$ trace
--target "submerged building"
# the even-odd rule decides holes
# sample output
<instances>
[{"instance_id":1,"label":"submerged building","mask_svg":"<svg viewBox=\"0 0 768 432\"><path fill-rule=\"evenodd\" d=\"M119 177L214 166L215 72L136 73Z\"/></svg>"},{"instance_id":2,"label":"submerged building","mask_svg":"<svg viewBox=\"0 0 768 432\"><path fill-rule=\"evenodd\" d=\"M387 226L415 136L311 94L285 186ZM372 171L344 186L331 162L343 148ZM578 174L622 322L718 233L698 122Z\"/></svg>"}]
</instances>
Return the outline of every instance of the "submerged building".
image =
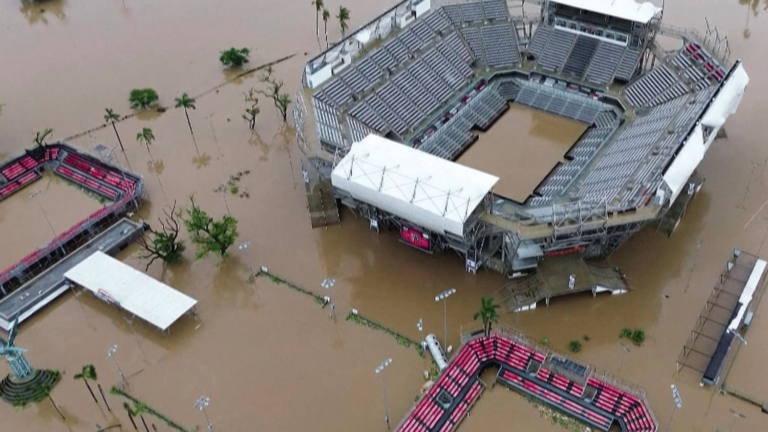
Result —
<instances>
[{"instance_id":1,"label":"submerged building","mask_svg":"<svg viewBox=\"0 0 768 432\"><path fill-rule=\"evenodd\" d=\"M585 258L606 257L646 224L657 224L671 232L701 182L694 172L728 117L736 111L749 80L740 61L731 59L727 41L712 27L701 33L664 25L662 7L632 0L482 1L432 7L429 0L406 0L394 6L306 63L294 113L299 144L305 155L304 176L312 225L321 226L339 222L338 203L368 219L372 229L398 229L402 242L427 251L456 250L465 260L468 272L484 267L512 275L534 271L542 259L576 254ZM514 104L540 110L582 123L585 131L549 170L533 180L534 187L521 193L502 186L509 171L490 172L482 166L468 167L456 162L467 150L480 144L477 131L485 131ZM535 148L509 155L497 150L500 159L526 162L540 159ZM509 141L527 140L524 130Z\"/></svg>"}]
</instances>

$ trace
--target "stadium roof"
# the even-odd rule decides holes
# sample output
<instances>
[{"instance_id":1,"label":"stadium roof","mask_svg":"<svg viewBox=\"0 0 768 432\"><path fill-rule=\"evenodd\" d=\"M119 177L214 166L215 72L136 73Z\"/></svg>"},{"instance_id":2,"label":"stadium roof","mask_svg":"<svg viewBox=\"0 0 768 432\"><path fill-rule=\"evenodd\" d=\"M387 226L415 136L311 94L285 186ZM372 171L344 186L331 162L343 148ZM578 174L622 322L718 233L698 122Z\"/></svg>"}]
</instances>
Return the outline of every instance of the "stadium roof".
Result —
<instances>
[{"instance_id":1,"label":"stadium roof","mask_svg":"<svg viewBox=\"0 0 768 432\"><path fill-rule=\"evenodd\" d=\"M107 255L98 251L64 274L66 278L91 291L98 297L118 306L156 326L162 330L166 330L169 326L195 305L197 301L186 295Z\"/></svg>"},{"instance_id":2,"label":"stadium roof","mask_svg":"<svg viewBox=\"0 0 768 432\"><path fill-rule=\"evenodd\" d=\"M368 203L433 231L463 236L464 223L500 178L438 157L375 135L369 135L361 141L353 144L349 152L333 170L331 179L333 186L351 194L353 198Z\"/></svg>"},{"instance_id":3,"label":"stadium roof","mask_svg":"<svg viewBox=\"0 0 768 432\"><path fill-rule=\"evenodd\" d=\"M663 10L650 2L638 3L634 0L553 0L554 3L560 4L594 12L640 23L647 23L657 14Z\"/></svg>"}]
</instances>

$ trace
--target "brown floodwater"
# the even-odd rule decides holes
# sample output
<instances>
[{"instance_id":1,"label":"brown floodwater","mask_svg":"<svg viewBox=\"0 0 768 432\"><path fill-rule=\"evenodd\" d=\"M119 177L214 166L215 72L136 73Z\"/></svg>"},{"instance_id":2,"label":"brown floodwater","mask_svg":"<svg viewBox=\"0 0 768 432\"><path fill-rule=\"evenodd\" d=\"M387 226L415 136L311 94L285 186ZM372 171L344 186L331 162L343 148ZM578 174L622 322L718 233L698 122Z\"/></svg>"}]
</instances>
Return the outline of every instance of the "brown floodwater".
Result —
<instances>
[{"instance_id":1,"label":"brown floodwater","mask_svg":"<svg viewBox=\"0 0 768 432\"><path fill-rule=\"evenodd\" d=\"M212 399L207 413L218 431L385 431L381 385L373 370L384 358L394 358L385 375L391 422L395 425L414 402L427 362L386 335L342 320L351 307L416 339L434 331L442 340L443 311L433 295L453 285L458 292L447 301L448 341L456 346L461 325L469 323L481 295L492 295L504 280L496 273L465 274L461 260L452 254L427 255L399 244L395 233L371 233L366 222L345 211L342 226L311 230L292 131L281 127L274 109L263 100L255 135L242 120L243 93L259 81L250 75L199 98L190 116L196 139L191 138L183 111L171 109L161 115L140 115L117 124L127 151L116 152L121 162L145 177L149 201L138 215L152 222L174 201L184 206L190 194L216 218L228 211L239 220L240 242L251 241L247 249L234 249L232 259L217 269L214 258L187 262L164 269L157 263L147 273L198 299L201 324L191 318L179 321L167 338L143 323L134 323L136 338L120 313L87 295L65 295L22 326L18 340L34 367L59 369L66 373L52 395L68 419L63 423L47 402L19 410L0 404L0 431L94 431L94 425L121 421L126 431L132 429L118 398L110 398L114 414L98 410L83 385L71 378L85 363L94 363L104 388L117 383L117 372L105 352L111 344L118 344L117 359L129 378L129 391L188 428L204 421L192 402L203 393ZM624 356L620 376L643 387L663 428L673 411L669 383L677 384L685 406L675 414L672 431L728 430L732 419L729 408L745 414L735 431L765 431L768 419L755 407L698 385L695 375L675 372L675 361L733 247L768 256L762 241L768 225L766 174L765 120L768 24L764 1L673 0L666 2L666 23L703 29L705 16L729 36L733 57L742 57L752 80L739 111L727 124L728 138L714 144L698 170L707 180L671 239L646 228L609 259L627 274L632 290L623 296L580 296L553 300L549 307L501 318L536 338L547 337L553 347L564 351L569 340L590 337L576 358L618 375L622 356L618 335L622 327L644 327L647 341ZM231 46L253 48L252 66L295 53L295 57L275 67L275 72L293 93L307 54L317 52L314 10L309 1L222 1L66 0L30 6L11 0L0 3L0 58L4 59L0 74L0 156L8 157L31 145L34 132L50 126L58 140L100 126L106 106L128 115L127 94L131 88L153 86L166 107L184 91L197 96L224 82L227 76L217 62L218 52ZM489 390L461 430L495 427L519 430L558 430L515 394L499 387ZM766 344L750 343L731 374L734 386L765 395L768 379L759 366L768 359ZM336 323L309 298L261 279L254 285L245 284L249 266L261 266L334 299L338 317ZM23 194L3 203L2 233L45 231L45 223ZM117 143L111 129L100 129L68 142L85 151ZM352 29L389 6L369 0L343 4L352 11ZM247 170L239 184L249 198L214 192L230 175ZM133 138L142 127L151 127L156 137L151 156ZM746 338L759 342L766 330L765 303ZM46 242L46 236L13 243L19 257ZM131 248L120 257L134 266L142 265ZM327 292L319 284L329 275L338 281ZM91 213L65 208L62 219ZM329 20L329 38L337 38L340 30ZM334 13L341 4L329 1L327 8ZM64 209L67 204L50 202L44 205ZM88 197L73 198L97 206ZM415 326L423 318L424 334Z\"/></svg>"},{"instance_id":2,"label":"brown floodwater","mask_svg":"<svg viewBox=\"0 0 768 432\"><path fill-rule=\"evenodd\" d=\"M458 163L499 177L499 181L494 187L494 192L519 202L524 202L535 188L558 163L564 161L564 155L587 128L581 123L513 103L507 112L502 115L487 132L479 134L479 139L457 159Z\"/></svg>"}]
</instances>

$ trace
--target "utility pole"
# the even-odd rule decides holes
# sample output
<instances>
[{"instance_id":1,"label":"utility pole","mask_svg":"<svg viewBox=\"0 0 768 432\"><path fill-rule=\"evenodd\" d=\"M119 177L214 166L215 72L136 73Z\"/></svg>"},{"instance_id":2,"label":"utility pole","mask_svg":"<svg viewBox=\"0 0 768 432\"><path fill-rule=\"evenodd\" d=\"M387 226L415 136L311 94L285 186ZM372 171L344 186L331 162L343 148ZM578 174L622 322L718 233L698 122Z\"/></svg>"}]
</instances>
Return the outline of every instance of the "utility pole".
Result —
<instances>
[{"instance_id":1,"label":"utility pole","mask_svg":"<svg viewBox=\"0 0 768 432\"><path fill-rule=\"evenodd\" d=\"M113 360L118 371L120 379L125 386L127 382L123 373L114 355L116 352L118 347L117 345L113 345L108 349L107 356Z\"/></svg>"},{"instance_id":2,"label":"utility pole","mask_svg":"<svg viewBox=\"0 0 768 432\"><path fill-rule=\"evenodd\" d=\"M194 405L196 409L202 412L206 421L207 425L208 432L213 432L213 427L209 420L205 411L205 408L209 405L210 399L205 396L201 396L195 401Z\"/></svg>"},{"instance_id":3,"label":"utility pole","mask_svg":"<svg viewBox=\"0 0 768 432\"><path fill-rule=\"evenodd\" d=\"M447 351L448 344L447 337L447 308L446 304L447 298L454 294L456 291L455 287L444 291L440 293L435 297L435 301L438 302L442 300L444 305L444 351L448 352Z\"/></svg>"},{"instance_id":4,"label":"utility pole","mask_svg":"<svg viewBox=\"0 0 768 432\"><path fill-rule=\"evenodd\" d=\"M746 416L742 414L737 412L733 409L729 409L730 413L734 416L734 419L729 429L729 432L732 432L736 422L739 419L744 419L747 417Z\"/></svg>"},{"instance_id":5,"label":"utility pole","mask_svg":"<svg viewBox=\"0 0 768 432\"><path fill-rule=\"evenodd\" d=\"M671 388L673 400L674 400L675 406L671 415L668 423L664 431L668 431L672 423L676 410L682 408L682 402L678 391L675 385L671 383Z\"/></svg>"},{"instance_id":6,"label":"utility pole","mask_svg":"<svg viewBox=\"0 0 768 432\"><path fill-rule=\"evenodd\" d=\"M392 359L388 357L388 359L384 361L375 369L375 373L381 377L381 382L383 395L383 399L385 415L384 417L388 430L391 430L390 425L388 414L388 409L386 391L386 387L385 380L383 372L386 367L392 363Z\"/></svg>"},{"instance_id":7,"label":"utility pole","mask_svg":"<svg viewBox=\"0 0 768 432\"><path fill-rule=\"evenodd\" d=\"M620 363L619 371L618 374L620 378L623 365L624 358L626 354L630 352L630 350L627 346L620 342L620 346L622 350L622 355Z\"/></svg>"}]
</instances>

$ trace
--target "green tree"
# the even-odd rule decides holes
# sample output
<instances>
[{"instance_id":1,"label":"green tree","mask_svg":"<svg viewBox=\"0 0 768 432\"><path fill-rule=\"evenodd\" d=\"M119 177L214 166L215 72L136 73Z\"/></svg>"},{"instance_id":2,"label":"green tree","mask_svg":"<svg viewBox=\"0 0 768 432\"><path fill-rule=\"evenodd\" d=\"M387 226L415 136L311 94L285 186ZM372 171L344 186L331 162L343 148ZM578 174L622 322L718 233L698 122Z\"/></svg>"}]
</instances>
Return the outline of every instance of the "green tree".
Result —
<instances>
[{"instance_id":1,"label":"green tree","mask_svg":"<svg viewBox=\"0 0 768 432\"><path fill-rule=\"evenodd\" d=\"M631 338L632 334L632 329L628 328L624 328L621 330L620 337L621 338L627 338L627 339Z\"/></svg>"},{"instance_id":2,"label":"green tree","mask_svg":"<svg viewBox=\"0 0 768 432\"><path fill-rule=\"evenodd\" d=\"M98 406L98 401L88 382L90 380L96 380L97 378L95 368L92 364L87 364L82 367L81 373L76 374L72 377L76 380L83 380L94 401Z\"/></svg>"},{"instance_id":3,"label":"green tree","mask_svg":"<svg viewBox=\"0 0 768 432\"><path fill-rule=\"evenodd\" d=\"M124 152L125 150L120 137L116 128L116 122L120 119L120 115L115 113L111 108L105 108L106 113L104 117L105 122L112 125L122 151Z\"/></svg>"},{"instance_id":4,"label":"green tree","mask_svg":"<svg viewBox=\"0 0 768 432\"><path fill-rule=\"evenodd\" d=\"M187 230L191 235L192 242L197 245L198 250L194 258L199 259L204 257L211 253L217 254L223 259L228 256L227 252L228 248L232 245L238 236L237 227L238 220L228 215L224 216L219 220L215 220L211 217L195 203L194 196L190 196L191 208L185 209L186 217L182 219Z\"/></svg>"},{"instance_id":5,"label":"green tree","mask_svg":"<svg viewBox=\"0 0 768 432\"><path fill-rule=\"evenodd\" d=\"M474 314L473 320L477 320L480 319L483 325L485 334L486 336L490 336L491 328L493 323L498 323L498 315L497 310L500 306L494 303L494 297L481 297L481 306L479 311Z\"/></svg>"},{"instance_id":6,"label":"green tree","mask_svg":"<svg viewBox=\"0 0 768 432\"><path fill-rule=\"evenodd\" d=\"M316 36L320 37L319 36L319 17L320 13L324 10L324 4L323 0L314 0L310 3L315 6L316 12Z\"/></svg>"},{"instance_id":7,"label":"green tree","mask_svg":"<svg viewBox=\"0 0 768 432\"><path fill-rule=\"evenodd\" d=\"M41 148L46 144L45 141L48 136L52 134L53 130L51 128L47 128L42 131L38 132L37 132L33 141L37 146Z\"/></svg>"},{"instance_id":8,"label":"green tree","mask_svg":"<svg viewBox=\"0 0 768 432\"><path fill-rule=\"evenodd\" d=\"M157 231L148 226L149 240L145 237L140 237L139 242L140 246L144 249L144 253L139 257L142 259L150 259L145 268L145 272L156 259L160 259L165 263L172 263L180 261L183 257L182 253L185 249L184 241L178 240L180 229L180 225L178 221L178 214L176 211L176 203L175 200L171 211L164 209L165 218L157 217L162 230Z\"/></svg>"},{"instance_id":9,"label":"green tree","mask_svg":"<svg viewBox=\"0 0 768 432\"><path fill-rule=\"evenodd\" d=\"M569 350L574 353L577 353L581 351L582 345L578 340L573 340L569 342Z\"/></svg>"},{"instance_id":10,"label":"green tree","mask_svg":"<svg viewBox=\"0 0 768 432\"><path fill-rule=\"evenodd\" d=\"M342 38L345 37L346 31L348 28L348 22L350 18L350 10L343 6L339 6L339 11L336 17L339 21L340 27L341 28Z\"/></svg>"},{"instance_id":11,"label":"green tree","mask_svg":"<svg viewBox=\"0 0 768 432\"><path fill-rule=\"evenodd\" d=\"M149 412L149 407L144 402L138 401L134 401L133 406L132 413L134 417L138 416L141 420L145 428L145 432L149 432L149 429L145 420L142 415Z\"/></svg>"},{"instance_id":12,"label":"green tree","mask_svg":"<svg viewBox=\"0 0 768 432\"><path fill-rule=\"evenodd\" d=\"M641 329L634 329L632 333L631 338L632 342L633 342L637 345L639 345L643 343L645 338L645 334L643 330Z\"/></svg>"},{"instance_id":13,"label":"green tree","mask_svg":"<svg viewBox=\"0 0 768 432\"><path fill-rule=\"evenodd\" d=\"M249 62L249 58L250 50L246 48L237 49L233 47L221 52L220 58L220 62L224 65L228 67L240 67Z\"/></svg>"},{"instance_id":14,"label":"green tree","mask_svg":"<svg viewBox=\"0 0 768 432\"><path fill-rule=\"evenodd\" d=\"M137 134L136 139L140 144L146 145L145 146L154 165L154 161L151 152L150 147L152 143L155 139L153 132L150 128L145 127Z\"/></svg>"},{"instance_id":15,"label":"green tree","mask_svg":"<svg viewBox=\"0 0 768 432\"><path fill-rule=\"evenodd\" d=\"M126 411L131 422L135 430L138 431L137 425L136 424L134 420L134 412L128 402L123 402L123 407Z\"/></svg>"},{"instance_id":16,"label":"green tree","mask_svg":"<svg viewBox=\"0 0 768 432\"><path fill-rule=\"evenodd\" d=\"M187 93L183 93L183 95L179 98L175 98L175 108L183 107L185 114L191 134L194 135L188 113L188 109L196 109L195 103L195 99L189 97Z\"/></svg>"},{"instance_id":17,"label":"green tree","mask_svg":"<svg viewBox=\"0 0 768 432\"><path fill-rule=\"evenodd\" d=\"M271 99L282 118L285 123L287 120L287 116L288 108L291 102L289 95L285 93L281 93L282 88L284 85L283 81L275 79L272 75L273 71L271 67L267 67L260 79L262 83L266 84L267 89L258 92Z\"/></svg>"},{"instance_id":18,"label":"green tree","mask_svg":"<svg viewBox=\"0 0 768 432\"><path fill-rule=\"evenodd\" d=\"M327 49L329 45L328 41L327 24L327 23L331 16L331 14L327 9L323 9L322 12L322 18L324 22L324 29L325 37L326 47Z\"/></svg>"},{"instance_id":19,"label":"green tree","mask_svg":"<svg viewBox=\"0 0 768 432\"><path fill-rule=\"evenodd\" d=\"M144 109L148 108L158 100L158 94L154 89L150 88L146 88L142 89L134 89L130 91L129 97L129 101L131 109L138 109L136 108Z\"/></svg>"}]
</instances>

